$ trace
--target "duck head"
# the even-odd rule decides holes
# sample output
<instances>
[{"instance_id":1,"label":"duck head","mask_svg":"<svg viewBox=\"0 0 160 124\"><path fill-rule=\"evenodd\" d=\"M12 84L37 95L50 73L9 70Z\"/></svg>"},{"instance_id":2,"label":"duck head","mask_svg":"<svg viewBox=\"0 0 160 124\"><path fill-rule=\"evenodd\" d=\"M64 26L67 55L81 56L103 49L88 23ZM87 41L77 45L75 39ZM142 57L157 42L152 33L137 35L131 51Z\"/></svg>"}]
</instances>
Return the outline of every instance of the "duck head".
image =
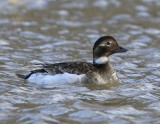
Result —
<instances>
[{"instance_id":1,"label":"duck head","mask_svg":"<svg viewBox=\"0 0 160 124\"><path fill-rule=\"evenodd\" d=\"M118 45L117 41L111 36L103 36L99 38L95 43L93 49L93 63L96 64L104 64L108 62L108 57L113 54L118 53L127 52L128 50Z\"/></svg>"}]
</instances>

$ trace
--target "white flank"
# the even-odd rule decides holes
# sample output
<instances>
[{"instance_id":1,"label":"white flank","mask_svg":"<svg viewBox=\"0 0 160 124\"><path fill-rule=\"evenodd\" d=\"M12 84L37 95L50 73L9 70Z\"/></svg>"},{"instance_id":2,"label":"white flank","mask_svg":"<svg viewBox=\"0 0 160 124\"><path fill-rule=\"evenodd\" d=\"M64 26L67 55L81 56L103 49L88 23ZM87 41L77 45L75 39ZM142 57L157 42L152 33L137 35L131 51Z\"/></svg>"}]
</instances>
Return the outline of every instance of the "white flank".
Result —
<instances>
[{"instance_id":1,"label":"white flank","mask_svg":"<svg viewBox=\"0 0 160 124\"><path fill-rule=\"evenodd\" d=\"M51 75L40 73L34 73L36 74L32 74L27 80L27 81L32 83L44 85L47 84L45 85L52 84L58 84L62 83L60 84L70 83L74 83L83 82L85 78L85 74L78 75L74 74L66 73L61 74Z\"/></svg>"},{"instance_id":2,"label":"white flank","mask_svg":"<svg viewBox=\"0 0 160 124\"><path fill-rule=\"evenodd\" d=\"M96 64L106 64L104 63L108 62L108 57L98 57L100 58L96 58L95 61Z\"/></svg>"}]
</instances>

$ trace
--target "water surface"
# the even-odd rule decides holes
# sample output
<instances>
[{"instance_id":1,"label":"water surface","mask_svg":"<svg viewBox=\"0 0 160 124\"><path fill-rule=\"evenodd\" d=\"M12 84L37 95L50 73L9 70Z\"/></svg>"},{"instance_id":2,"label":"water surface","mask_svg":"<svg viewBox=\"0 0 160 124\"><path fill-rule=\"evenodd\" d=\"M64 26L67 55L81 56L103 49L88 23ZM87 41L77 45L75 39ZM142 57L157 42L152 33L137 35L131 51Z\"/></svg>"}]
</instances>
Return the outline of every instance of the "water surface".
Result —
<instances>
[{"instance_id":1,"label":"water surface","mask_svg":"<svg viewBox=\"0 0 160 124\"><path fill-rule=\"evenodd\" d=\"M140 123L141 124L152 123L156 124L160 123L160 63L160 23L160 2L155 0L144 0L140 1L136 0L132 1L124 0L114 0L110 1L104 0L63 0L59 1L53 0L38 0L34 1L26 0L7 0L5 1L1 0L0 11L0 87L0 122L3 124L8 124L12 123L23 124L39 123L43 124L52 123L73 123L78 124L82 123L103 124L109 123L118 124ZM129 49L128 53L114 55L110 59L120 78L124 83L119 86L114 86L108 89L91 89L87 87L74 85L62 85L40 86L29 84L19 79L15 76L15 72L26 73L32 69L30 65L37 62L47 62L52 63L68 61L92 61L92 47L96 39L103 35L111 35L115 37L121 45Z\"/></svg>"}]
</instances>

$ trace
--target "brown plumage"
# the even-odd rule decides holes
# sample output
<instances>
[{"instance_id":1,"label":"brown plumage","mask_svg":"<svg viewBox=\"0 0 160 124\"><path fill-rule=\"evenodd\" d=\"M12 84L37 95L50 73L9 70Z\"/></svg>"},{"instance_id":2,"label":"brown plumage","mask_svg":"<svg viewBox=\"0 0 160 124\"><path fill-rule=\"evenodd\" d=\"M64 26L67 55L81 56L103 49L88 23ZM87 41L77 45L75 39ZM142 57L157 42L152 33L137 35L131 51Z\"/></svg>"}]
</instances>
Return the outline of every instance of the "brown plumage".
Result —
<instances>
[{"instance_id":1,"label":"brown plumage","mask_svg":"<svg viewBox=\"0 0 160 124\"><path fill-rule=\"evenodd\" d=\"M93 64L84 62L69 62L67 63L63 63L51 64L47 64L43 65L43 69L47 71L49 74L53 74L54 75L58 73L62 73L66 72L76 74L80 75L78 74L85 74L90 71L96 71L96 68Z\"/></svg>"}]
</instances>

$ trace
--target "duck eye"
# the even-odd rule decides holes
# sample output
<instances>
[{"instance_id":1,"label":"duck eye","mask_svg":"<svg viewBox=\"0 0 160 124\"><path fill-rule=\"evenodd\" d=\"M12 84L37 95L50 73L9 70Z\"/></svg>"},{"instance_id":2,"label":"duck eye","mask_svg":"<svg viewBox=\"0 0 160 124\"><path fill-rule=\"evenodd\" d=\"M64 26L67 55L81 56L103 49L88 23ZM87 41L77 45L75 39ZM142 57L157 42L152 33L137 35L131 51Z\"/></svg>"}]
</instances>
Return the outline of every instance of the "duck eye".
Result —
<instances>
[{"instance_id":1,"label":"duck eye","mask_svg":"<svg viewBox=\"0 0 160 124\"><path fill-rule=\"evenodd\" d=\"M109 41L105 44L108 46L112 45L111 44L111 41Z\"/></svg>"}]
</instances>

